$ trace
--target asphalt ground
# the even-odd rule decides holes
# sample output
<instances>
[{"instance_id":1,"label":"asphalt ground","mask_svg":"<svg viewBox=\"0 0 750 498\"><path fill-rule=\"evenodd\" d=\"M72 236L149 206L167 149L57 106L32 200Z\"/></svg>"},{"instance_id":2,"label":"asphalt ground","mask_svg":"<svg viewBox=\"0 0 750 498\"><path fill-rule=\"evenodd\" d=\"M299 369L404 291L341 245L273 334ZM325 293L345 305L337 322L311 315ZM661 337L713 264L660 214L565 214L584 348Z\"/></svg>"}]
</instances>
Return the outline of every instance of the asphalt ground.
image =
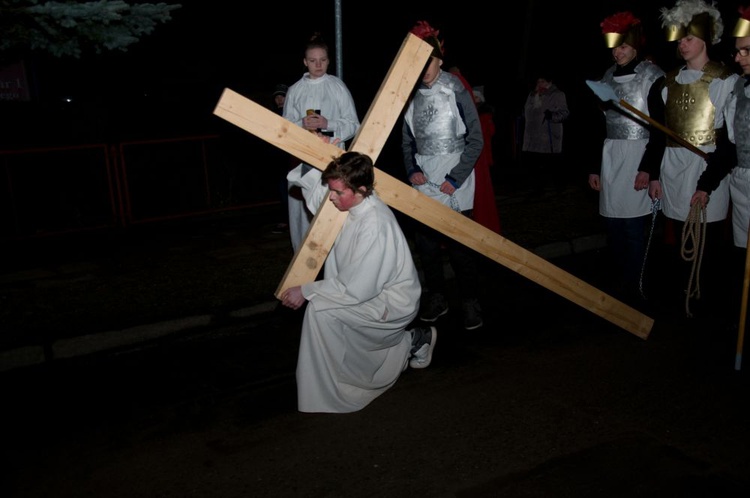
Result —
<instances>
[{"instance_id":1,"label":"asphalt ground","mask_svg":"<svg viewBox=\"0 0 750 498\"><path fill-rule=\"evenodd\" d=\"M485 326L477 331L465 332L454 309L438 321L438 339L432 365L425 370L406 370L395 386L365 409L353 414L304 414L297 412L294 371L302 314L281 309L236 324L171 335L148 346L52 362L36 368L11 370L0 377L3 395L2 495L10 497L300 496L305 497L395 496L518 497L741 497L750 492L748 375L734 368L735 333L729 328L710 327L708 317L687 318L678 302L661 309L648 339L638 338L508 270L486 268L493 284L483 286ZM588 276L597 258L590 253L558 258L561 268Z\"/></svg>"},{"instance_id":2,"label":"asphalt ground","mask_svg":"<svg viewBox=\"0 0 750 498\"><path fill-rule=\"evenodd\" d=\"M94 326L83 335L60 332L56 341L47 338L47 355L42 362L5 370L0 376L3 406L0 495L9 497L302 496L306 497L397 496L516 497L749 496L750 485L748 376L736 363L738 285L708 287L689 318L670 269L668 248L657 245L650 254L650 266L658 270L646 290L647 301L634 303L655 320L650 336L643 340L494 262L483 261L481 289L485 326L471 333L462 329L457 305L437 323L439 339L431 366L423 370L406 370L395 386L362 411L350 414L302 414L296 411L295 367L302 313L276 307L228 320L215 320L85 354L58 357L48 351L66 333L68 339L101 341ZM567 240L532 242L531 234L541 230L526 217L518 239L547 252L555 265L598 287L607 287L607 252L600 246L573 243L593 239L565 226ZM565 195L499 197L502 206L521 217L544 205L560 216L562 199L583 194L576 189ZM737 257L724 258L718 274L730 277L743 273ZM131 323L150 323L137 300L128 302ZM248 309L260 304L244 300L225 307L226 311ZM168 260L152 255L151 275ZM500 211L510 239L513 221ZM209 286L201 285L206 300L218 293ZM110 330L125 331L118 316ZM267 234L255 225L254 238ZM144 254L162 254L151 246ZM545 220L561 225L550 213ZM163 254L175 254L172 243ZM273 248L276 259L283 249Z\"/></svg>"}]
</instances>

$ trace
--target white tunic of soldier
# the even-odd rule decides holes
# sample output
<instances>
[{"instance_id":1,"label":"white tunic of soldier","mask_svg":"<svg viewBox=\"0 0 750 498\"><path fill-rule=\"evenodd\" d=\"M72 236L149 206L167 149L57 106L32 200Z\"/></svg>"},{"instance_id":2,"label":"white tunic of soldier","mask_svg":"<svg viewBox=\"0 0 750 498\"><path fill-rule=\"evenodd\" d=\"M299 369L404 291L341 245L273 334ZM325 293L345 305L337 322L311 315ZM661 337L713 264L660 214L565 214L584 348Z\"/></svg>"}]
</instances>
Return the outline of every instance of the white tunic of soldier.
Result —
<instances>
[{"instance_id":1,"label":"white tunic of soldier","mask_svg":"<svg viewBox=\"0 0 750 498\"><path fill-rule=\"evenodd\" d=\"M733 138L736 145L737 157L737 165L732 171L729 182L732 204L733 242L736 247L747 248L748 225L750 221L750 86L746 86L748 80L741 78L735 83L735 107L733 111Z\"/></svg>"},{"instance_id":2,"label":"white tunic of soldier","mask_svg":"<svg viewBox=\"0 0 750 498\"><path fill-rule=\"evenodd\" d=\"M725 115L738 75L731 72L721 64L711 61L701 70L683 68L667 76L662 94L665 104L667 126L686 140L705 152L710 153L716 150L716 131L727 125L730 138L733 124L730 120L725 121ZM700 177L707 167L706 161L695 153L668 140L661 166L661 182L663 191L662 212L669 218L681 221L687 221L691 209L690 202ZM726 219L729 203L729 181L726 175L710 194L710 201L706 208L706 222L714 222ZM685 95L689 95L689 102L685 100Z\"/></svg>"},{"instance_id":3,"label":"white tunic of soldier","mask_svg":"<svg viewBox=\"0 0 750 498\"><path fill-rule=\"evenodd\" d=\"M439 189L445 178L459 162L465 147L465 135L467 129L460 115L456 102L455 93L464 89L459 79L449 73L441 72L437 81L429 88L423 87L418 90L405 113L404 119L414 136L417 146L416 162L427 179L427 183L414 186L421 192L458 211L472 210L474 205L475 175L472 162L470 173L452 196L442 193ZM479 153L482 146L480 142Z\"/></svg>"},{"instance_id":4,"label":"white tunic of soldier","mask_svg":"<svg viewBox=\"0 0 750 498\"><path fill-rule=\"evenodd\" d=\"M634 189L634 182L649 139L649 131L644 125L644 120L618 104L605 111L607 134L603 147L601 171L601 187L599 201L599 211L602 216L614 218L631 218L650 214L652 210L651 201L647 188L639 191ZM665 74L660 67L649 61L642 61L635 67L635 73L619 76L613 76L616 66L609 68L601 81L611 86L619 99L627 102L645 114L649 115L647 101L649 91L654 82Z\"/></svg>"}]
</instances>

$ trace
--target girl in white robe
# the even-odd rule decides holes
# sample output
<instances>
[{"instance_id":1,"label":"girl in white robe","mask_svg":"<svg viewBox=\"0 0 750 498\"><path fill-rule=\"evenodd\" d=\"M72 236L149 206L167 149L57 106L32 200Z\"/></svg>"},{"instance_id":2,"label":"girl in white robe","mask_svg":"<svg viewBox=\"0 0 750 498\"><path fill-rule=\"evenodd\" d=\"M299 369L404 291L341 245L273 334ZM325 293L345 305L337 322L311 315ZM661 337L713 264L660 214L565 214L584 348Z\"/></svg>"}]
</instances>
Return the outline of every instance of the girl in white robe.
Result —
<instances>
[{"instance_id":1,"label":"girl in white robe","mask_svg":"<svg viewBox=\"0 0 750 498\"><path fill-rule=\"evenodd\" d=\"M317 33L305 46L303 62L307 70L299 80L289 87L283 109L283 117L295 124L311 131L317 130L340 140L338 146L344 150L346 141L354 136L360 125L353 98L348 88L340 78L327 73L330 62L327 43ZM315 211L310 211L305 208L305 202L293 193L288 199L289 226L292 248L296 252L305 236Z\"/></svg>"}]
</instances>

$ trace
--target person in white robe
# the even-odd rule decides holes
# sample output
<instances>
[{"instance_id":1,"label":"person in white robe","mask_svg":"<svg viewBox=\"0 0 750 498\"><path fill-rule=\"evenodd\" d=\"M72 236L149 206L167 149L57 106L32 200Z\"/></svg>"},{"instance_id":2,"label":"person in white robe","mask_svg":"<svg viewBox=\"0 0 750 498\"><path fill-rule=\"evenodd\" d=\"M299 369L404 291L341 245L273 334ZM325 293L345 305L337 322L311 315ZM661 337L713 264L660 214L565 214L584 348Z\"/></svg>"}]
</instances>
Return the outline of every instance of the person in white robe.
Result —
<instances>
[{"instance_id":1,"label":"person in white robe","mask_svg":"<svg viewBox=\"0 0 750 498\"><path fill-rule=\"evenodd\" d=\"M371 158L355 152L346 152L330 163L323 173L315 169L306 171L301 164L288 174L289 183L300 187L309 208L314 212L327 197L341 211L349 212L326 260L323 279L287 289L281 296L282 304L296 310L306 303L297 366L298 410L302 412L346 413L360 410L393 386L407 366L423 368L429 365L436 339L436 328L406 330L419 309L421 285L407 240L394 214L373 189L374 173Z\"/></svg>"},{"instance_id":2,"label":"person in white robe","mask_svg":"<svg viewBox=\"0 0 750 498\"><path fill-rule=\"evenodd\" d=\"M318 35L316 35L306 44L303 61L307 70L299 80L288 88L282 116L287 120L312 132L320 132L327 136L339 139L338 146L344 150L346 141L354 137L360 125L354 101L350 92L342 80L327 73L330 62L327 43ZM309 210L297 189L290 185L290 194L288 203L290 240L295 253L304 239L315 213Z\"/></svg>"}]
</instances>

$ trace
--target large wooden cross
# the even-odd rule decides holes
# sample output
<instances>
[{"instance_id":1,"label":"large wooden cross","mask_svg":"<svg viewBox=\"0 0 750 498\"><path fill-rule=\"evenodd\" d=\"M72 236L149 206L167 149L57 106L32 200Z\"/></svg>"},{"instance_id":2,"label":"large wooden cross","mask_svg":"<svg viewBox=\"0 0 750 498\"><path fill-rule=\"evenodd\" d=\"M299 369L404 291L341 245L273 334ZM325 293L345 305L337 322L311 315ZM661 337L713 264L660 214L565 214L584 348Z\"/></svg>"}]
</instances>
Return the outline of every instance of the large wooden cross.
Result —
<instances>
[{"instance_id":1,"label":"large wooden cross","mask_svg":"<svg viewBox=\"0 0 750 498\"><path fill-rule=\"evenodd\" d=\"M427 225L637 336L645 340L650 333L654 320L496 233L420 192L403 182L376 168L375 187L379 197L391 207ZM353 140L350 150L366 154L376 161L415 86L433 48L412 33L404 41L361 126ZM340 148L323 142L315 135L256 103L229 89L225 89L213 113L291 154L302 161L323 170L333 158L343 153ZM323 201L311 223L303 244L298 249L275 293L277 299L289 287L313 281L319 273L348 214L337 210L332 203Z\"/></svg>"}]
</instances>

